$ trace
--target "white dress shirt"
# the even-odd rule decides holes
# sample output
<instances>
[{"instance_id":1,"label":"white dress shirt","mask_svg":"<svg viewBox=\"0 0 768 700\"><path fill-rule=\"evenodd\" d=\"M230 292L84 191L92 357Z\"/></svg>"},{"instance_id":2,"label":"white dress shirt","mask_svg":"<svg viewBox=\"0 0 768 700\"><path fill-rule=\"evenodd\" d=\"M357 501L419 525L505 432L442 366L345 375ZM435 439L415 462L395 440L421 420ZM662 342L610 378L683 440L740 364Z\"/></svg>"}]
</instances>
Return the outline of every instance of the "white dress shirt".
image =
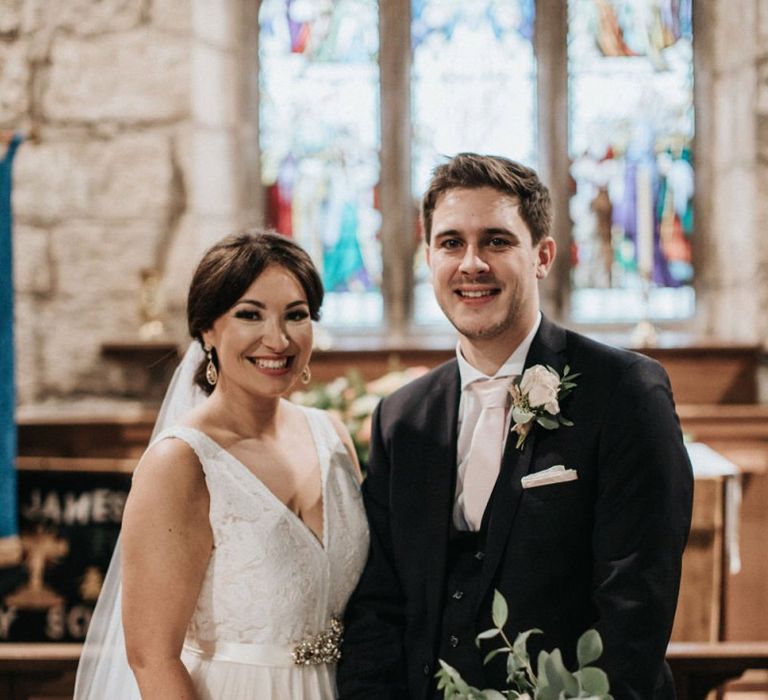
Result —
<instances>
[{"instance_id":1,"label":"white dress shirt","mask_svg":"<svg viewBox=\"0 0 768 700\"><path fill-rule=\"evenodd\" d=\"M525 361L532 342L541 322L541 313L539 313L533 326L528 334L491 378L470 364L464 357L457 343L456 352L459 367L461 387L461 395L458 414L457 469L456 489L453 512L453 523L457 529L465 531L471 529L465 518L463 498L463 486L467 463L467 456L475 426L479 417L481 408L473 392L465 390L473 381L505 377L511 377L522 374ZM511 420L511 412L507 411L505 435L508 437Z\"/></svg>"}]
</instances>

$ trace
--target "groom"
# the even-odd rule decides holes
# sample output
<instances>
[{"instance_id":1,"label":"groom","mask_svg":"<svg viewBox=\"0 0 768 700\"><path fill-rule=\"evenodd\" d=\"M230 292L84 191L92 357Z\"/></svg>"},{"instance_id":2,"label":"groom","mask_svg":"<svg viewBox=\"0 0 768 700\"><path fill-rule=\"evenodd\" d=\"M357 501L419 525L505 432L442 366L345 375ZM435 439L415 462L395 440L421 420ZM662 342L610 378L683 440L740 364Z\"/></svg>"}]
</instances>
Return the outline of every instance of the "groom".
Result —
<instances>
[{"instance_id":1,"label":"groom","mask_svg":"<svg viewBox=\"0 0 768 700\"><path fill-rule=\"evenodd\" d=\"M532 660L541 649L561 648L567 667L574 669L576 640L592 626L603 636L604 652L596 664L609 674L612 695L619 700L674 699L671 676L664 662L678 595L682 554L689 528L692 502L692 475L666 374L659 364L641 355L605 346L553 324L540 314L538 284L549 272L555 255L549 193L534 171L502 157L461 154L436 169L421 206L428 260L437 301L460 335L455 358L383 400L374 414L371 456L363 492L372 534L368 563L346 613L343 655L337 673L341 699L429 699L438 697L434 676L441 658L460 671L467 682L479 688L505 689L505 655L482 662L499 638L475 643L476 634L492 627L490 612L494 588L501 592L509 605L508 637L533 627L544 631L528 640ZM549 410L546 427L527 420L524 402ZM559 380L547 369L576 375L569 396L558 395ZM525 379L510 409L509 382L521 373Z\"/></svg>"}]
</instances>

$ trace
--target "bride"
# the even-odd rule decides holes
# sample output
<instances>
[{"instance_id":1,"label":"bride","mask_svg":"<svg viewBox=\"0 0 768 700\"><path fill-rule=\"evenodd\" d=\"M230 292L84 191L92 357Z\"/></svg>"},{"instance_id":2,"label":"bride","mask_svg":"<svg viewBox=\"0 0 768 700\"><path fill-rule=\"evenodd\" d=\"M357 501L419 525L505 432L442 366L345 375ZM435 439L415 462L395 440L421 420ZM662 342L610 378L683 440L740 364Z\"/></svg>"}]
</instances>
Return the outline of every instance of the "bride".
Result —
<instances>
[{"instance_id":1,"label":"bride","mask_svg":"<svg viewBox=\"0 0 768 700\"><path fill-rule=\"evenodd\" d=\"M289 698L325 700L336 697L334 673L341 633L341 614L363 568L368 548L368 530L359 493L360 472L349 435L339 420L320 410L299 407L281 398L301 378L308 383L313 320L317 320L324 290L309 256L291 240L273 233L251 232L226 238L206 252L191 282L187 305L188 327L194 341L175 377L158 420L157 433L137 467L124 515L121 537L88 633L77 677L75 699L190 698L206 699Z\"/></svg>"}]
</instances>

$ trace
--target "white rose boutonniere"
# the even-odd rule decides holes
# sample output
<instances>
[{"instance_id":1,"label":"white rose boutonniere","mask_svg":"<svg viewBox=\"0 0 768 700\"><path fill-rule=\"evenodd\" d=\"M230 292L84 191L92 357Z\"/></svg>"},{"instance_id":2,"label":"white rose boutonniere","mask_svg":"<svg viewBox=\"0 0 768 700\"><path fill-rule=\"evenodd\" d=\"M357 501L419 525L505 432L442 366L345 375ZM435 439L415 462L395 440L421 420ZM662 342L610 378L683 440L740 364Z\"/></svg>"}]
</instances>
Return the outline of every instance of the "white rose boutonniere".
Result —
<instances>
[{"instance_id":1,"label":"white rose boutonniere","mask_svg":"<svg viewBox=\"0 0 768 700\"><path fill-rule=\"evenodd\" d=\"M544 428L550 430L563 426L570 426L574 424L560 413L560 403L576 386L575 380L580 374L571 374L569 366L564 367L562 378L551 366L535 365L526 370L521 377L516 378L510 386L509 391L512 397L512 416L514 424L511 430L518 434L516 448L521 449L534 424L539 424Z\"/></svg>"}]
</instances>

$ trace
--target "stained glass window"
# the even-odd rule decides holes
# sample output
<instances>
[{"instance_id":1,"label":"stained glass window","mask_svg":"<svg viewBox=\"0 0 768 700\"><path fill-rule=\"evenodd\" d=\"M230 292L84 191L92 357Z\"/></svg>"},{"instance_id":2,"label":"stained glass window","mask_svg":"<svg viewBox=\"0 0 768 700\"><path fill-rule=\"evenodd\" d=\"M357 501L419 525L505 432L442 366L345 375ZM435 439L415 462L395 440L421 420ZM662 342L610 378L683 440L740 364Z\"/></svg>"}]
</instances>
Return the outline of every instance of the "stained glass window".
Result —
<instances>
[{"instance_id":1,"label":"stained glass window","mask_svg":"<svg viewBox=\"0 0 768 700\"><path fill-rule=\"evenodd\" d=\"M677 320L692 316L694 309L692 251L694 182L691 149L694 127L693 101L692 0L570 0L569 5L569 74L571 174L572 268L571 318L581 322L633 321L645 316L658 320Z\"/></svg>"},{"instance_id":2,"label":"stained glass window","mask_svg":"<svg viewBox=\"0 0 768 700\"><path fill-rule=\"evenodd\" d=\"M534 166L536 150L535 63L532 44L535 0L412 0L412 111L413 133L412 147L414 200L420 201L432 170L443 157L466 151L504 155ZM415 322L425 324L440 323L445 321L434 300L421 246L415 262Z\"/></svg>"},{"instance_id":3,"label":"stained glass window","mask_svg":"<svg viewBox=\"0 0 768 700\"><path fill-rule=\"evenodd\" d=\"M382 322L381 253L377 238L381 218L376 207L376 189L379 178L379 125L378 6L376 0L262 0L260 8L260 138L263 182L267 192L267 224L292 237L310 252L322 275L327 294L323 309L323 321L334 326L378 325Z\"/></svg>"}]
</instances>

